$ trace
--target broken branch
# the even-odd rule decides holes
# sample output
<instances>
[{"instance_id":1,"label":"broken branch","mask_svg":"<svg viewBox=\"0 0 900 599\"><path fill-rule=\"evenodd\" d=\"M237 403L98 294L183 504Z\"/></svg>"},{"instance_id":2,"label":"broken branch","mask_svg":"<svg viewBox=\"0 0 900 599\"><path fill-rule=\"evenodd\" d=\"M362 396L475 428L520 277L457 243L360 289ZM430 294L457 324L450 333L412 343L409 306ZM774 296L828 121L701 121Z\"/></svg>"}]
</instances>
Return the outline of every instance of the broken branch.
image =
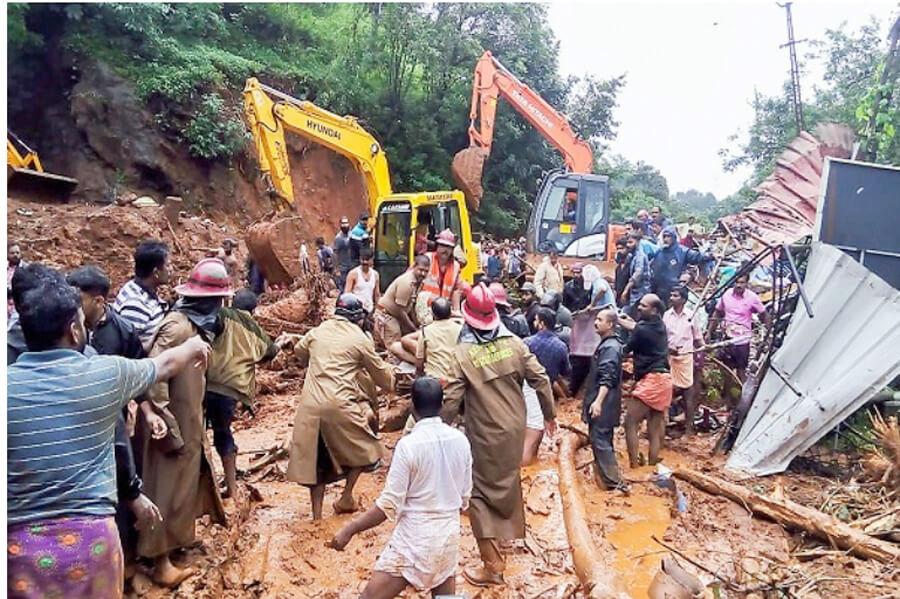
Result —
<instances>
[{"instance_id":1,"label":"broken branch","mask_svg":"<svg viewBox=\"0 0 900 599\"><path fill-rule=\"evenodd\" d=\"M892 544L872 537L843 523L836 519L815 509L798 504L788 499L779 499L756 493L733 483L684 468L677 468L674 472L674 476L710 493L728 498L745 506L755 514L765 516L788 528L803 530L859 557L877 560L886 563L900 563L900 549Z\"/></svg>"}]
</instances>

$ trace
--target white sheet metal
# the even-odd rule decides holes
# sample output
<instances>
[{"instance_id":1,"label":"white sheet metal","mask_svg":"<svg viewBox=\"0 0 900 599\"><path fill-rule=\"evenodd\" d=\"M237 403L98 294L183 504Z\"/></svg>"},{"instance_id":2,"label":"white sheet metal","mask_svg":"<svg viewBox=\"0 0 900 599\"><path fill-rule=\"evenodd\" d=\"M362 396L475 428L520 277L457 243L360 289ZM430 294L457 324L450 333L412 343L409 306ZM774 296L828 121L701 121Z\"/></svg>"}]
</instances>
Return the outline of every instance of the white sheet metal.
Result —
<instances>
[{"instance_id":1,"label":"white sheet metal","mask_svg":"<svg viewBox=\"0 0 900 599\"><path fill-rule=\"evenodd\" d=\"M784 471L792 459L807 449L865 403L900 373L900 293L876 275L833 246L814 243L804 285L815 316L811 319L799 302L782 346L774 355L726 465L730 469L761 475Z\"/></svg>"}]
</instances>

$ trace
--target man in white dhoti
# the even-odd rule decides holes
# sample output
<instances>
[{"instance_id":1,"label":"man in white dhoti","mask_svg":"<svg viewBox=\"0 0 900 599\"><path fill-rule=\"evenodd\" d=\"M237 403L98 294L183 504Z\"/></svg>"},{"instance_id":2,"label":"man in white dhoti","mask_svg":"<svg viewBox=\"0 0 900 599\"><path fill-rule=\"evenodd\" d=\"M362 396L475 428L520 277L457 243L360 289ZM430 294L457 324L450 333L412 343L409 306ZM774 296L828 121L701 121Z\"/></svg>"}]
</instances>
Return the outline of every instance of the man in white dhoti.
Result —
<instances>
[{"instance_id":1,"label":"man in white dhoti","mask_svg":"<svg viewBox=\"0 0 900 599\"><path fill-rule=\"evenodd\" d=\"M454 594L460 530L460 511L467 509L472 489L472 460L470 443L463 433L443 423L439 416L443 400L443 392L438 379L426 376L416 379L412 387L412 402L417 421L411 432L400 440L396 446L383 491L372 507L339 530L329 544L335 549L343 550L355 534L373 528L388 519L397 522L390 540L375 565L374 572L360 599L389 599L395 597L409 585L420 591L430 591L433 597Z\"/></svg>"}]
</instances>

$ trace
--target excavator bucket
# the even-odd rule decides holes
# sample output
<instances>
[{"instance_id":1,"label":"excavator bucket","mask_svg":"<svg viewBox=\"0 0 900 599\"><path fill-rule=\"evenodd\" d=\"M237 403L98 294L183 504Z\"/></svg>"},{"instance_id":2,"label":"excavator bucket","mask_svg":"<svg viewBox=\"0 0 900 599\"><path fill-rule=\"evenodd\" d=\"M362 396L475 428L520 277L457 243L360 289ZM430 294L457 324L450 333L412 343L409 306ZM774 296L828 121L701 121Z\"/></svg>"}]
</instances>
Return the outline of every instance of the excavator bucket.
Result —
<instances>
[{"instance_id":1,"label":"excavator bucket","mask_svg":"<svg viewBox=\"0 0 900 599\"><path fill-rule=\"evenodd\" d=\"M297 217L290 217L264 222L259 222L249 227L246 242L251 257L257 264L266 280L271 284L289 284L301 274L299 261L300 235L296 225Z\"/></svg>"},{"instance_id":2,"label":"excavator bucket","mask_svg":"<svg viewBox=\"0 0 900 599\"><path fill-rule=\"evenodd\" d=\"M451 174L456 185L465 195L469 209L473 211L478 211L483 193L482 180L483 169L487 154L483 148L473 146L460 151L454 156L451 166Z\"/></svg>"},{"instance_id":3,"label":"excavator bucket","mask_svg":"<svg viewBox=\"0 0 900 599\"><path fill-rule=\"evenodd\" d=\"M78 184L78 180L68 177L34 170L26 168L18 168L8 165L7 194L12 195L24 195L32 199L41 199L49 201L67 201Z\"/></svg>"}]
</instances>

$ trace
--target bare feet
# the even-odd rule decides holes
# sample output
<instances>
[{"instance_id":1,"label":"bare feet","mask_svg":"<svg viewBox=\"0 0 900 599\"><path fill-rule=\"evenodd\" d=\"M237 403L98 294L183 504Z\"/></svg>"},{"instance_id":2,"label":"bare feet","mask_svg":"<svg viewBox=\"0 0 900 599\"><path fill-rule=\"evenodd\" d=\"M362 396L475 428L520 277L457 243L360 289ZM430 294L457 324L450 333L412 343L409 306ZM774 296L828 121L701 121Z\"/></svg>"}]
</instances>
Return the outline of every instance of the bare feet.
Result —
<instances>
[{"instance_id":1,"label":"bare feet","mask_svg":"<svg viewBox=\"0 0 900 599\"><path fill-rule=\"evenodd\" d=\"M353 513L359 510L359 503L351 498L349 502L342 498L335 502L334 501L333 507L336 514L342 514Z\"/></svg>"},{"instance_id":2,"label":"bare feet","mask_svg":"<svg viewBox=\"0 0 900 599\"><path fill-rule=\"evenodd\" d=\"M196 572L191 568L179 568L173 565L167 556L156 560L153 571L152 578L153 582L161 586L169 588L175 588L185 580Z\"/></svg>"}]
</instances>

